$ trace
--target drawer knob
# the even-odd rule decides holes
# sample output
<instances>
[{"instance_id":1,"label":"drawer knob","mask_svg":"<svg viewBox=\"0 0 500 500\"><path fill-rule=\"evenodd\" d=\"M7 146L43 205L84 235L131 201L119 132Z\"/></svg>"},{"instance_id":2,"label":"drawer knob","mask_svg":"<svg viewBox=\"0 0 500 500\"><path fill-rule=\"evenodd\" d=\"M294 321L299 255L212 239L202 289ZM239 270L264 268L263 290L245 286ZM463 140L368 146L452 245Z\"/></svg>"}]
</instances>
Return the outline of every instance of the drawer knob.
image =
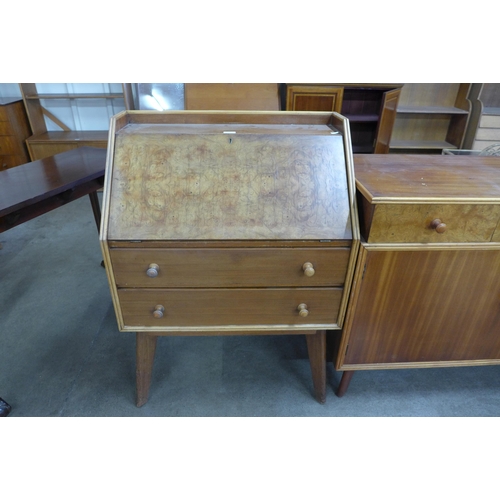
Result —
<instances>
[{"instance_id":1,"label":"drawer knob","mask_svg":"<svg viewBox=\"0 0 500 500\"><path fill-rule=\"evenodd\" d=\"M441 219L434 219L431 223L431 227L433 230L434 228L436 232L440 234L445 232L447 228L446 224L441 221Z\"/></svg>"},{"instance_id":2,"label":"drawer knob","mask_svg":"<svg viewBox=\"0 0 500 500\"><path fill-rule=\"evenodd\" d=\"M312 263L308 262L307 262L305 263L304 263L302 267L303 267L304 274L309 277L312 277L315 273L315 271Z\"/></svg>"},{"instance_id":3,"label":"drawer knob","mask_svg":"<svg viewBox=\"0 0 500 500\"><path fill-rule=\"evenodd\" d=\"M154 278L158 276L159 272L159 267L157 264L153 263L151 264L150 264L146 272L147 276Z\"/></svg>"},{"instance_id":4,"label":"drawer knob","mask_svg":"<svg viewBox=\"0 0 500 500\"><path fill-rule=\"evenodd\" d=\"M153 312L153 316L158 319L163 317L165 308L161 305L156 305L154 310Z\"/></svg>"},{"instance_id":5,"label":"drawer knob","mask_svg":"<svg viewBox=\"0 0 500 500\"><path fill-rule=\"evenodd\" d=\"M307 317L309 313L307 307L307 305L303 303L301 303L297 308L298 312L299 310L299 315L302 317Z\"/></svg>"}]
</instances>

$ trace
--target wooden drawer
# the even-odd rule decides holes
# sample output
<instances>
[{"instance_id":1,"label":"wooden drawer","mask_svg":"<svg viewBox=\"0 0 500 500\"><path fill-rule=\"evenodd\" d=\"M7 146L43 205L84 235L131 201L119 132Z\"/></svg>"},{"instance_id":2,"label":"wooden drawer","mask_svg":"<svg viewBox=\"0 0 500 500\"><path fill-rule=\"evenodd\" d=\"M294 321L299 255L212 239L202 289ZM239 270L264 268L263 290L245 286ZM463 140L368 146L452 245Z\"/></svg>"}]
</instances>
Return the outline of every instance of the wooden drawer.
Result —
<instances>
[{"instance_id":1,"label":"wooden drawer","mask_svg":"<svg viewBox=\"0 0 500 500\"><path fill-rule=\"evenodd\" d=\"M293 325L316 326L324 328L336 325L342 292L342 288L330 288L316 289L312 288L294 289L168 289L125 289L117 290L125 326L138 327L159 327L164 328L208 326L277 325ZM164 307L163 316L157 319L153 314L157 305ZM305 317L300 315L297 307L301 304L306 304L308 313Z\"/></svg>"},{"instance_id":2,"label":"wooden drawer","mask_svg":"<svg viewBox=\"0 0 500 500\"><path fill-rule=\"evenodd\" d=\"M4 170L29 162L29 158L25 156L21 155L0 155L0 170Z\"/></svg>"},{"instance_id":3,"label":"wooden drawer","mask_svg":"<svg viewBox=\"0 0 500 500\"><path fill-rule=\"evenodd\" d=\"M500 219L500 205L456 204L452 205L438 204L377 204L374 210L368 237L368 243L438 243L461 242L490 242ZM439 220L446 225L434 229L432 225L435 220Z\"/></svg>"},{"instance_id":4,"label":"wooden drawer","mask_svg":"<svg viewBox=\"0 0 500 500\"><path fill-rule=\"evenodd\" d=\"M341 286L344 282L351 248L264 249L121 249L111 249L110 254L116 281L118 287L161 287L165 288L178 287L254 287L263 286L284 287ZM151 264L157 264L157 277L148 277L147 272ZM303 267L308 262L312 264L314 273L311 277L307 275Z\"/></svg>"}]
</instances>

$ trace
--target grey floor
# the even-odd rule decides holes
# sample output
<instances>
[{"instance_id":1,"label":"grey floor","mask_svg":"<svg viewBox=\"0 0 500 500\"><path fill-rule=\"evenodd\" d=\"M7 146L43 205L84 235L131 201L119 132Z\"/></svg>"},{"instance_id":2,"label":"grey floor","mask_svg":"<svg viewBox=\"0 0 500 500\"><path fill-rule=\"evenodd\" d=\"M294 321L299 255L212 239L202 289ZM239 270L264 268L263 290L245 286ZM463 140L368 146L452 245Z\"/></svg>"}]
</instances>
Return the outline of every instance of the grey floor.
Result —
<instances>
[{"instance_id":1,"label":"grey floor","mask_svg":"<svg viewBox=\"0 0 500 500\"><path fill-rule=\"evenodd\" d=\"M159 339L149 402L141 408L135 407L135 338L133 334L118 332L105 271L100 265L101 256L97 233L88 196L40 217L0 234L0 365L0 396L13 407L10 417L79 416L284 416L352 417L405 416L409 417L464 416L500 416L500 366L407 370L361 371L355 374L348 392L341 400L333 394L341 375L328 365L327 404L321 405L312 397L312 384L304 337L297 336L165 337Z\"/></svg>"}]
</instances>

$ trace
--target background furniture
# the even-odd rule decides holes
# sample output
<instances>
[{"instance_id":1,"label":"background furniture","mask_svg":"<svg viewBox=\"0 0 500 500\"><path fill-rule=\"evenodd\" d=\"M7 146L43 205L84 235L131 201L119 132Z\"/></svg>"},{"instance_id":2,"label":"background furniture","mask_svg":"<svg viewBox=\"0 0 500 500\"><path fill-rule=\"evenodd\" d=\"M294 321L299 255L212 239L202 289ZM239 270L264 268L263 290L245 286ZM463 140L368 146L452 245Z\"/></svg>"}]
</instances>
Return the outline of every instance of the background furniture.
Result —
<instances>
[{"instance_id":1,"label":"background furniture","mask_svg":"<svg viewBox=\"0 0 500 500\"><path fill-rule=\"evenodd\" d=\"M417 155L354 155L362 239L350 304L336 360L336 368L344 372L338 395L345 393L353 370L500 364L500 157Z\"/></svg>"},{"instance_id":2,"label":"background furniture","mask_svg":"<svg viewBox=\"0 0 500 500\"><path fill-rule=\"evenodd\" d=\"M465 136L463 146L464 149L476 150L480 151L487 147L500 142L500 83L476 83L471 86L470 98L472 105L472 109L469 124Z\"/></svg>"},{"instance_id":3,"label":"background furniture","mask_svg":"<svg viewBox=\"0 0 500 500\"><path fill-rule=\"evenodd\" d=\"M137 405L142 406L148 398L157 337L163 335L277 334L282 333L306 334L316 398L323 403L326 396L326 329L340 329L343 323L359 240L355 205L350 140L344 117L330 113L305 114L270 112L178 112L156 113L129 111L113 118L110 136L115 140L109 147L103 206L103 225L100 238L118 323L120 330L137 332Z\"/></svg>"},{"instance_id":4,"label":"background furniture","mask_svg":"<svg viewBox=\"0 0 500 500\"><path fill-rule=\"evenodd\" d=\"M471 110L470 93L471 83L405 83L402 89L397 109L397 114L390 143L390 151L399 154L403 153L440 154L443 149L463 149L464 136L466 131Z\"/></svg>"},{"instance_id":5,"label":"background furniture","mask_svg":"<svg viewBox=\"0 0 500 500\"><path fill-rule=\"evenodd\" d=\"M352 142L353 153L389 153L389 144L396 115L396 109L401 90L402 84L288 84L281 85L281 93L282 109L289 111L337 111L349 119Z\"/></svg>"},{"instance_id":6,"label":"background furniture","mask_svg":"<svg viewBox=\"0 0 500 500\"><path fill-rule=\"evenodd\" d=\"M30 160L25 142L27 138L32 134L29 125L23 102L21 98L16 98L0 97L0 170L4 170L26 163Z\"/></svg>"},{"instance_id":7,"label":"background furniture","mask_svg":"<svg viewBox=\"0 0 500 500\"><path fill-rule=\"evenodd\" d=\"M90 198L95 219L98 229L100 224L100 208L96 192L103 185L106 153L104 149L84 147L75 150L69 151L9 169L0 173L0 233L88 194Z\"/></svg>"},{"instance_id":8,"label":"background furniture","mask_svg":"<svg viewBox=\"0 0 500 500\"><path fill-rule=\"evenodd\" d=\"M33 135L26 140L31 160L37 160L82 146L107 148L109 118L116 113L134 104L129 84L119 84L120 92L102 91L81 91L81 89L93 88L93 84L61 84L62 91L40 92L39 87L43 84L29 83L21 83L20 86ZM95 122L96 109L103 110L103 116L97 130L86 127L78 127L76 121L83 121L86 113L87 119L90 123ZM70 85L77 90L71 92L66 89ZM51 84L51 88L57 87L57 84ZM75 123L67 124L70 120Z\"/></svg>"}]
</instances>

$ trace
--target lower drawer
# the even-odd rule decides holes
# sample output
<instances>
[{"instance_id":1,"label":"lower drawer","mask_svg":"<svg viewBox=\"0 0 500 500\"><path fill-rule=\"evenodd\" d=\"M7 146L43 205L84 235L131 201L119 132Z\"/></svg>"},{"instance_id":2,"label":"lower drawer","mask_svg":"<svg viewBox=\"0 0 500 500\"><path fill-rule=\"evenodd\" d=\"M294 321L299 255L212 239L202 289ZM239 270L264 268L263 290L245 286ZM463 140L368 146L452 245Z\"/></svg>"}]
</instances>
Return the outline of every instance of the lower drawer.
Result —
<instances>
[{"instance_id":1,"label":"lower drawer","mask_svg":"<svg viewBox=\"0 0 500 500\"><path fill-rule=\"evenodd\" d=\"M265 325L317 325L324 328L336 326L343 288L301 288L299 289L170 289L122 289L117 291L125 326L138 327L163 327L167 328L182 327Z\"/></svg>"}]
</instances>

